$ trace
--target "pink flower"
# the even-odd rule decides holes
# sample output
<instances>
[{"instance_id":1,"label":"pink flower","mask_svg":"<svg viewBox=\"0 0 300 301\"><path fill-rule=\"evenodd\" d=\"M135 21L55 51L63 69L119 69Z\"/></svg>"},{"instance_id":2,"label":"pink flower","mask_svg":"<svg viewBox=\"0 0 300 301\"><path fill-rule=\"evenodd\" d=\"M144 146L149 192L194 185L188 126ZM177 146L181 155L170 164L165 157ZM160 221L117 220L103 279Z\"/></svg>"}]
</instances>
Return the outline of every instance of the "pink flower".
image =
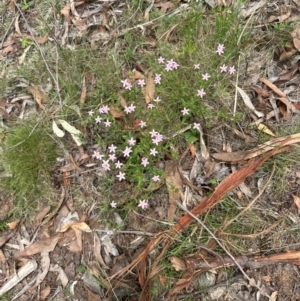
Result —
<instances>
[{"instance_id":1,"label":"pink flower","mask_svg":"<svg viewBox=\"0 0 300 301\"><path fill-rule=\"evenodd\" d=\"M204 95L206 95L206 91L205 93L204 89L200 89L202 90L197 90L197 96L200 96L198 97L203 98Z\"/></svg>"},{"instance_id":2,"label":"pink flower","mask_svg":"<svg viewBox=\"0 0 300 301\"><path fill-rule=\"evenodd\" d=\"M200 123L194 123L193 128L194 129L198 129L196 130L200 131Z\"/></svg>"},{"instance_id":3,"label":"pink flower","mask_svg":"<svg viewBox=\"0 0 300 301\"><path fill-rule=\"evenodd\" d=\"M93 155L92 156L92 157L97 159L100 160L102 159L103 155L101 155L98 151L94 151Z\"/></svg>"},{"instance_id":4,"label":"pink flower","mask_svg":"<svg viewBox=\"0 0 300 301\"><path fill-rule=\"evenodd\" d=\"M155 138L152 139L152 142L156 145L160 144L158 143L162 141L163 141L163 135L162 135L158 133L157 134L155 137Z\"/></svg>"},{"instance_id":5,"label":"pink flower","mask_svg":"<svg viewBox=\"0 0 300 301\"><path fill-rule=\"evenodd\" d=\"M124 110L126 114L132 113L131 112L131 111L130 107L126 106L125 106Z\"/></svg>"},{"instance_id":6,"label":"pink flower","mask_svg":"<svg viewBox=\"0 0 300 301\"><path fill-rule=\"evenodd\" d=\"M112 208L116 208L117 203L113 201L110 203L110 205Z\"/></svg>"},{"instance_id":7,"label":"pink flower","mask_svg":"<svg viewBox=\"0 0 300 301\"><path fill-rule=\"evenodd\" d=\"M137 85L142 86L140 87L144 87L146 84L144 79L139 79L137 83Z\"/></svg>"},{"instance_id":8,"label":"pink flower","mask_svg":"<svg viewBox=\"0 0 300 301\"><path fill-rule=\"evenodd\" d=\"M221 73L226 72L227 72L227 68L228 68L224 63L223 66L220 67L221 71Z\"/></svg>"},{"instance_id":9,"label":"pink flower","mask_svg":"<svg viewBox=\"0 0 300 301\"><path fill-rule=\"evenodd\" d=\"M130 153L132 152L132 148L130 147L126 147L124 151L123 152L123 153L125 157L129 157Z\"/></svg>"},{"instance_id":10,"label":"pink flower","mask_svg":"<svg viewBox=\"0 0 300 301\"><path fill-rule=\"evenodd\" d=\"M119 169L123 166L123 163L122 163L118 161L119 162L115 163L116 168Z\"/></svg>"},{"instance_id":11,"label":"pink flower","mask_svg":"<svg viewBox=\"0 0 300 301\"><path fill-rule=\"evenodd\" d=\"M152 177L152 179L155 183L156 182L160 181L160 176L158 175L156 175Z\"/></svg>"},{"instance_id":12,"label":"pink flower","mask_svg":"<svg viewBox=\"0 0 300 301\"><path fill-rule=\"evenodd\" d=\"M126 114L127 114L131 113L135 111L136 106L132 105L134 104L132 102L130 106L125 106L125 108L124 109Z\"/></svg>"},{"instance_id":13,"label":"pink flower","mask_svg":"<svg viewBox=\"0 0 300 301\"><path fill-rule=\"evenodd\" d=\"M224 53L224 50L225 48L223 44L218 44L217 51L216 52L220 55Z\"/></svg>"},{"instance_id":14,"label":"pink flower","mask_svg":"<svg viewBox=\"0 0 300 301\"><path fill-rule=\"evenodd\" d=\"M121 170L117 176L116 176L119 180L120 181L125 180L125 173L122 173Z\"/></svg>"},{"instance_id":15,"label":"pink flower","mask_svg":"<svg viewBox=\"0 0 300 301\"><path fill-rule=\"evenodd\" d=\"M122 83L124 88L127 90L131 90L132 85L131 84L128 80L129 79L124 79L126 80L121 80L121 84Z\"/></svg>"},{"instance_id":16,"label":"pink flower","mask_svg":"<svg viewBox=\"0 0 300 301\"><path fill-rule=\"evenodd\" d=\"M230 66L232 67L229 67L229 72L230 74L234 74L236 71L234 66Z\"/></svg>"},{"instance_id":17,"label":"pink flower","mask_svg":"<svg viewBox=\"0 0 300 301\"><path fill-rule=\"evenodd\" d=\"M202 74L202 79L204 80L208 80L211 76L208 75L208 73L204 73L206 74Z\"/></svg>"},{"instance_id":18,"label":"pink flower","mask_svg":"<svg viewBox=\"0 0 300 301\"><path fill-rule=\"evenodd\" d=\"M150 103L149 103L147 107L148 108L152 110L154 107L155 109L155 105Z\"/></svg>"},{"instance_id":19,"label":"pink flower","mask_svg":"<svg viewBox=\"0 0 300 301\"><path fill-rule=\"evenodd\" d=\"M163 64L165 60L165 57L164 59L161 55L158 59L158 63L161 64Z\"/></svg>"},{"instance_id":20,"label":"pink flower","mask_svg":"<svg viewBox=\"0 0 300 301\"><path fill-rule=\"evenodd\" d=\"M132 102L131 105L129 107L131 113L135 111L136 107L137 106L132 105L134 104Z\"/></svg>"},{"instance_id":21,"label":"pink flower","mask_svg":"<svg viewBox=\"0 0 300 301\"><path fill-rule=\"evenodd\" d=\"M145 167L149 164L149 162L147 158L145 157L143 157L142 160L141 164Z\"/></svg>"},{"instance_id":22,"label":"pink flower","mask_svg":"<svg viewBox=\"0 0 300 301\"><path fill-rule=\"evenodd\" d=\"M159 133L157 132L153 129L151 132L149 132L152 138L153 137L154 137Z\"/></svg>"},{"instance_id":23,"label":"pink flower","mask_svg":"<svg viewBox=\"0 0 300 301\"><path fill-rule=\"evenodd\" d=\"M109 154L109 160L111 161L115 161L116 159L116 155L114 154Z\"/></svg>"},{"instance_id":24,"label":"pink flower","mask_svg":"<svg viewBox=\"0 0 300 301\"><path fill-rule=\"evenodd\" d=\"M194 68L195 70L200 69L200 64L194 64Z\"/></svg>"},{"instance_id":25,"label":"pink flower","mask_svg":"<svg viewBox=\"0 0 300 301\"><path fill-rule=\"evenodd\" d=\"M127 141L130 146L131 146L135 145L136 141L137 140L132 139L134 138L132 137L128 140Z\"/></svg>"},{"instance_id":26,"label":"pink flower","mask_svg":"<svg viewBox=\"0 0 300 301\"><path fill-rule=\"evenodd\" d=\"M105 106L100 107L99 112L102 114L108 114L108 113L110 109L107 105L103 105Z\"/></svg>"},{"instance_id":27,"label":"pink flower","mask_svg":"<svg viewBox=\"0 0 300 301\"><path fill-rule=\"evenodd\" d=\"M117 148L114 144L112 144L108 147L109 151L110 152L115 153L115 152Z\"/></svg>"},{"instance_id":28,"label":"pink flower","mask_svg":"<svg viewBox=\"0 0 300 301\"><path fill-rule=\"evenodd\" d=\"M183 110L181 110L183 116L186 115L188 115L189 111L189 109L186 109L185 106Z\"/></svg>"},{"instance_id":29,"label":"pink flower","mask_svg":"<svg viewBox=\"0 0 300 301\"><path fill-rule=\"evenodd\" d=\"M146 122L145 122L141 120L140 120L139 124L141 128L147 127L146 126Z\"/></svg>"},{"instance_id":30,"label":"pink flower","mask_svg":"<svg viewBox=\"0 0 300 301\"><path fill-rule=\"evenodd\" d=\"M106 161L104 160L102 164L102 168L107 171L111 169L110 168L109 162L107 159Z\"/></svg>"},{"instance_id":31,"label":"pink flower","mask_svg":"<svg viewBox=\"0 0 300 301\"><path fill-rule=\"evenodd\" d=\"M160 84L161 80L161 75L159 74L155 74L154 82L157 84Z\"/></svg>"},{"instance_id":32,"label":"pink flower","mask_svg":"<svg viewBox=\"0 0 300 301\"><path fill-rule=\"evenodd\" d=\"M95 111L91 110L88 112L89 116L93 116L94 112Z\"/></svg>"},{"instance_id":33,"label":"pink flower","mask_svg":"<svg viewBox=\"0 0 300 301\"><path fill-rule=\"evenodd\" d=\"M111 126L111 122L108 120L107 119L104 123L105 127L110 127Z\"/></svg>"},{"instance_id":34,"label":"pink flower","mask_svg":"<svg viewBox=\"0 0 300 301\"><path fill-rule=\"evenodd\" d=\"M153 148L151 149L150 150L150 155L155 156L157 156L155 155L159 152L155 149L157 148Z\"/></svg>"},{"instance_id":35,"label":"pink flower","mask_svg":"<svg viewBox=\"0 0 300 301\"><path fill-rule=\"evenodd\" d=\"M175 69L176 69L180 66L172 59L168 61L167 62L165 70L169 71Z\"/></svg>"},{"instance_id":36,"label":"pink flower","mask_svg":"<svg viewBox=\"0 0 300 301\"><path fill-rule=\"evenodd\" d=\"M95 120L96 124L101 122L102 119L99 115Z\"/></svg>"},{"instance_id":37,"label":"pink flower","mask_svg":"<svg viewBox=\"0 0 300 301\"><path fill-rule=\"evenodd\" d=\"M157 98L152 101L159 103L158 102L162 101L161 100L159 96Z\"/></svg>"},{"instance_id":38,"label":"pink flower","mask_svg":"<svg viewBox=\"0 0 300 301\"><path fill-rule=\"evenodd\" d=\"M144 209L148 208L149 204L148 205L148 200L140 200L139 203L138 207L142 207L140 208Z\"/></svg>"}]
</instances>

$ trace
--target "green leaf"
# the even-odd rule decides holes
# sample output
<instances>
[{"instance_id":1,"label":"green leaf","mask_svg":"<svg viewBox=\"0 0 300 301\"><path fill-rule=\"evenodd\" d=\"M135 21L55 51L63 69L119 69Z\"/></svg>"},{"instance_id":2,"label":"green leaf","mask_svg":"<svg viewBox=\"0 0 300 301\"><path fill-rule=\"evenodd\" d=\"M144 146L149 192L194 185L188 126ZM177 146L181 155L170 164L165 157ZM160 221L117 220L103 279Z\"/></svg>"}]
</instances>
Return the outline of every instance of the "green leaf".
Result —
<instances>
[{"instance_id":1,"label":"green leaf","mask_svg":"<svg viewBox=\"0 0 300 301\"><path fill-rule=\"evenodd\" d=\"M185 134L185 139L189 145L190 144L191 144L198 140L198 134L196 132L192 131L187 131Z\"/></svg>"}]
</instances>

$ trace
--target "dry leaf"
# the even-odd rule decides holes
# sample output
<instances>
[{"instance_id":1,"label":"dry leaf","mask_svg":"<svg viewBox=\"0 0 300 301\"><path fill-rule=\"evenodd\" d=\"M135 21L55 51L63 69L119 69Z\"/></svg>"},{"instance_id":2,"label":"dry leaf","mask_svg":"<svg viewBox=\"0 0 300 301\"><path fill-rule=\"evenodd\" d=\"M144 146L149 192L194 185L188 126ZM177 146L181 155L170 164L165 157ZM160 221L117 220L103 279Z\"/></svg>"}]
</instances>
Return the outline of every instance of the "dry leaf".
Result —
<instances>
[{"instance_id":1,"label":"dry leaf","mask_svg":"<svg viewBox=\"0 0 300 301\"><path fill-rule=\"evenodd\" d=\"M45 206L47 207L44 207L39 211L34 220L34 221L33 225L34 231L41 225L42 221L46 215L47 215L51 208L50 206Z\"/></svg>"},{"instance_id":2,"label":"dry leaf","mask_svg":"<svg viewBox=\"0 0 300 301\"><path fill-rule=\"evenodd\" d=\"M281 23L290 17L291 13L290 11L282 15L278 16L271 15L268 19L269 24L270 23L276 21L274 20L278 20L279 23Z\"/></svg>"},{"instance_id":3,"label":"dry leaf","mask_svg":"<svg viewBox=\"0 0 300 301\"><path fill-rule=\"evenodd\" d=\"M265 115L263 113L256 110L248 95L247 95L245 91L244 91L240 88L237 86L236 87L238 91L242 97L243 100L245 104L250 110L254 112L257 117L261 117Z\"/></svg>"},{"instance_id":4,"label":"dry leaf","mask_svg":"<svg viewBox=\"0 0 300 301\"><path fill-rule=\"evenodd\" d=\"M48 284L41 292L40 295L41 301L45 301L51 292L51 288Z\"/></svg>"},{"instance_id":5,"label":"dry leaf","mask_svg":"<svg viewBox=\"0 0 300 301\"><path fill-rule=\"evenodd\" d=\"M123 108L127 107L127 103L125 99L121 93L119 93L120 101L120 103Z\"/></svg>"},{"instance_id":6,"label":"dry leaf","mask_svg":"<svg viewBox=\"0 0 300 301\"><path fill-rule=\"evenodd\" d=\"M86 81L86 77L84 76L83 76L81 84L81 90L82 88L80 99L80 105L82 106L84 105L87 93Z\"/></svg>"},{"instance_id":7,"label":"dry leaf","mask_svg":"<svg viewBox=\"0 0 300 301\"><path fill-rule=\"evenodd\" d=\"M111 115L115 118L120 118L124 116L124 113L122 112L117 108L113 106L110 106L110 111Z\"/></svg>"},{"instance_id":8,"label":"dry leaf","mask_svg":"<svg viewBox=\"0 0 300 301\"><path fill-rule=\"evenodd\" d=\"M298 212L300 215L300 198L297 196L296 195L292 195L294 200L295 205L297 206Z\"/></svg>"},{"instance_id":9,"label":"dry leaf","mask_svg":"<svg viewBox=\"0 0 300 301\"><path fill-rule=\"evenodd\" d=\"M171 1L163 2L160 1L159 3L155 4L155 6L161 9L161 13L166 13L167 10L171 10L175 9L175 7L174 3L170 2Z\"/></svg>"},{"instance_id":10,"label":"dry leaf","mask_svg":"<svg viewBox=\"0 0 300 301\"><path fill-rule=\"evenodd\" d=\"M46 252L50 252L53 251L57 243L60 238L60 235L53 235L53 236L49 238L41 239L41 240L31 244L24 250L15 255L14 258L18 259L18 258L31 256L42 252L42 251Z\"/></svg>"},{"instance_id":11,"label":"dry leaf","mask_svg":"<svg viewBox=\"0 0 300 301\"><path fill-rule=\"evenodd\" d=\"M150 71L147 77L147 82L144 91L144 95L146 103L146 104L150 103L153 100L155 92L155 83L153 77L153 71Z\"/></svg>"},{"instance_id":12,"label":"dry leaf","mask_svg":"<svg viewBox=\"0 0 300 301\"><path fill-rule=\"evenodd\" d=\"M45 278L49 270L50 265L50 261L49 252L45 251L42 251L41 254L41 258L40 267L42 268L42 272L37 275L37 277L35 285L32 287L34 288L38 286Z\"/></svg>"},{"instance_id":13,"label":"dry leaf","mask_svg":"<svg viewBox=\"0 0 300 301\"><path fill-rule=\"evenodd\" d=\"M43 103L47 103L48 102L48 98L38 87L34 85L35 86L28 86L27 88L28 92L32 94L40 109L44 109Z\"/></svg>"},{"instance_id":14,"label":"dry leaf","mask_svg":"<svg viewBox=\"0 0 300 301\"><path fill-rule=\"evenodd\" d=\"M165 174L166 184L168 189L169 197L168 219L169 221L173 221L177 206L176 202L180 199L182 191L182 180L179 172L177 167L178 163L177 161L167 161L165 167Z\"/></svg>"},{"instance_id":15,"label":"dry leaf","mask_svg":"<svg viewBox=\"0 0 300 301\"><path fill-rule=\"evenodd\" d=\"M17 220L10 223L7 223L7 226L12 230L16 229L19 224L19 220Z\"/></svg>"},{"instance_id":16,"label":"dry leaf","mask_svg":"<svg viewBox=\"0 0 300 301\"><path fill-rule=\"evenodd\" d=\"M95 257L99 262L105 269L110 269L105 263L101 255L101 244L99 236L95 233L94 234L94 253Z\"/></svg>"},{"instance_id":17,"label":"dry leaf","mask_svg":"<svg viewBox=\"0 0 300 301\"><path fill-rule=\"evenodd\" d=\"M262 124L257 125L258 129L263 132L271 136L275 137L275 135L268 127L261 123Z\"/></svg>"},{"instance_id":18,"label":"dry leaf","mask_svg":"<svg viewBox=\"0 0 300 301\"><path fill-rule=\"evenodd\" d=\"M287 107L287 108L291 109L292 112L296 112L297 110L293 105L288 99L286 95L278 88L272 83L268 80L264 78L260 78L259 80L265 84L270 88L278 95L281 97L277 99L281 100Z\"/></svg>"},{"instance_id":19,"label":"dry leaf","mask_svg":"<svg viewBox=\"0 0 300 301\"><path fill-rule=\"evenodd\" d=\"M71 22L70 14L71 6L69 4L65 6L60 12L63 16L64 15L65 18L69 25Z\"/></svg>"},{"instance_id":20,"label":"dry leaf","mask_svg":"<svg viewBox=\"0 0 300 301\"><path fill-rule=\"evenodd\" d=\"M196 153L195 147L194 144L190 144L189 148L191 153L191 159L193 159L195 157Z\"/></svg>"}]
</instances>

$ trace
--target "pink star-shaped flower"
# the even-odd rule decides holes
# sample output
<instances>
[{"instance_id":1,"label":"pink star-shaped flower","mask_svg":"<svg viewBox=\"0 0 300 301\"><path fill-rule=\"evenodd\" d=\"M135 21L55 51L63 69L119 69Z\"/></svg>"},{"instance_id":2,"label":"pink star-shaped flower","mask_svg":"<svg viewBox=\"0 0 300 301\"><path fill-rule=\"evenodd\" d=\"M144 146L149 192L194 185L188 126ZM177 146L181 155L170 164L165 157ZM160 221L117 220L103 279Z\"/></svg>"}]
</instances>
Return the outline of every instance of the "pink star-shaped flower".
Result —
<instances>
[{"instance_id":1,"label":"pink star-shaped flower","mask_svg":"<svg viewBox=\"0 0 300 301\"><path fill-rule=\"evenodd\" d=\"M193 128L194 129L198 129L196 130L200 131L200 123L194 123Z\"/></svg>"},{"instance_id":2,"label":"pink star-shaped flower","mask_svg":"<svg viewBox=\"0 0 300 301\"><path fill-rule=\"evenodd\" d=\"M159 132L156 132L153 128L151 132L149 132L151 136L151 137L155 137L158 133Z\"/></svg>"},{"instance_id":3,"label":"pink star-shaped flower","mask_svg":"<svg viewBox=\"0 0 300 301\"><path fill-rule=\"evenodd\" d=\"M136 107L137 106L132 105L134 104L132 102L131 105L129 107L131 113L135 111Z\"/></svg>"},{"instance_id":4,"label":"pink star-shaped flower","mask_svg":"<svg viewBox=\"0 0 300 301\"><path fill-rule=\"evenodd\" d=\"M189 113L189 109L188 109L184 107L183 111L182 109L181 111L183 116L186 115L190 114Z\"/></svg>"},{"instance_id":5,"label":"pink star-shaped flower","mask_svg":"<svg viewBox=\"0 0 300 301\"><path fill-rule=\"evenodd\" d=\"M161 82L161 75L159 74L155 74L154 82L157 84L160 84Z\"/></svg>"},{"instance_id":6,"label":"pink star-shaped flower","mask_svg":"<svg viewBox=\"0 0 300 301\"><path fill-rule=\"evenodd\" d=\"M203 98L204 95L206 95L206 91L205 93L204 89L200 89L202 90L197 90L197 96L200 96L198 97Z\"/></svg>"},{"instance_id":7,"label":"pink star-shaped flower","mask_svg":"<svg viewBox=\"0 0 300 301\"><path fill-rule=\"evenodd\" d=\"M109 151L110 152L114 153L116 151L117 147L113 144L112 144L108 147Z\"/></svg>"},{"instance_id":8,"label":"pink star-shaped flower","mask_svg":"<svg viewBox=\"0 0 300 301\"><path fill-rule=\"evenodd\" d=\"M204 80L208 80L211 76L207 74L209 73L204 73L206 74L202 74L202 79Z\"/></svg>"},{"instance_id":9,"label":"pink star-shaped flower","mask_svg":"<svg viewBox=\"0 0 300 301\"><path fill-rule=\"evenodd\" d=\"M99 113L104 114L108 114L108 113L110 110L110 108L106 105L103 106L99 108Z\"/></svg>"},{"instance_id":10,"label":"pink star-shaped flower","mask_svg":"<svg viewBox=\"0 0 300 301\"><path fill-rule=\"evenodd\" d=\"M111 126L111 122L108 120L107 119L104 123L105 127L110 127Z\"/></svg>"},{"instance_id":11,"label":"pink star-shaped flower","mask_svg":"<svg viewBox=\"0 0 300 301\"><path fill-rule=\"evenodd\" d=\"M159 96L158 97L153 100L153 101L159 103L157 102L161 102L161 100Z\"/></svg>"},{"instance_id":12,"label":"pink star-shaped flower","mask_svg":"<svg viewBox=\"0 0 300 301\"><path fill-rule=\"evenodd\" d=\"M131 113L131 110L129 106L125 106L124 109L125 113L127 114Z\"/></svg>"},{"instance_id":13,"label":"pink star-shaped flower","mask_svg":"<svg viewBox=\"0 0 300 301\"><path fill-rule=\"evenodd\" d=\"M236 71L234 66L230 66L232 67L229 67L229 74L235 74Z\"/></svg>"},{"instance_id":14,"label":"pink star-shaped flower","mask_svg":"<svg viewBox=\"0 0 300 301\"><path fill-rule=\"evenodd\" d=\"M136 141L135 138L134 140L132 136L128 141L127 139L128 144L131 146L135 145Z\"/></svg>"},{"instance_id":15,"label":"pink star-shaped flower","mask_svg":"<svg viewBox=\"0 0 300 301\"><path fill-rule=\"evenodd\" d=\"M110 204L110 205L112 208L116 208L117 204L116 202L112 201Z\"/></svg>"},{"instance_id":16,"label":"pink star-shaped flower","mask_svg":"<svg viewBox=\"0 0 300 301\"><path fill-rule=\"evenodd\" d=\"M99 115L95 120L96 124L101 122L102 119Z\"/></svg>"},{"instance_id":17,"label":"pink star-shaped flower","mask_svg":"<svg viewBox=\"0 0 300 301\"><path fill-rule=\"evenodd\" d=\"M142 164L145 168L149 163L148 158L144 157L142 159L141 166Z\"/></svg>"},{"instance_id":18,"label":"pink star-shaped flower","mask_svg":"<svg viewBox=\"0 0 300 301\"><path fill-rule=\"evenodd\" d=\"M224 63L221 67L220 65L221 73L227 72L227 68L228 68Z\"/></svg>"},{"instance_id":19,"label":"pink star-shaped flower","mask_svg":"<svg viewBox=\"0 0 300 301\"><path fill-rule=\"evenodd\" d=\"M150 150L150 155L155 156L157 156L155 155L159 152L155 149L157 148L153 148L151 149Z\"/></svg>"},{"instance_id":20,"label":"pink star-shaped flower","mask_svg":"<svg viewBox=\"0 0 300 301\"><path fill-rule=\"evenodd\" d=\"M140 208L144 209L148 208L149 204L148 205L148 200L140 200L138 206L138 207L142 207Z\"/></svg>"},{"instance_id":21,"label":"pink star-shaped flower","mask_svg":"<svg viewBox=\"0 0 300 301\"><path fill-rule=\"evenodd\" d=\"M125 180L125 173L122 173L121 170L117 176L116 176L119 180L120 181Z\"/></svg>"},{"instance_id":22,"label":"pink star-shaped flower","mask_svg":"<svg viewBox=\"0 0 300 301\"><path fill-rule=\"evenodd\" d=\"M150 103L149 103L147 107L148 108L152 110L154 107L155 109L155 105Z\"/></svg>"},{"instance_id":23,"label":"pink star-shaped flower","mask_svg":"<svg viewBox=\"0 0 300 301\"><path fill-rule=\"evenodd\" d=\"M160 181L160 176L158 175L156 175L152 177L152 179L155 183L156 182Z\"/></svg>"},{"instance_id":24,"label":"pink star-shaped flower","mask_svg":"<svg viewBox=\"0 0 300 301\"><path fill-rule=\"evenodd\" d=\"M224 50L225 48L223 44L218 44L218 46L216 52L220 55L224 53Z\"/></svg>"},{"instance_id":25,"label":"pink star-shaped flower","mask_svg":"<svg viewBox=\"0 0 300 301\"><path fill-rule=\"evenodd\" d=\"M107 159L106 161L104 160L102 164L102 168L107 171L111 169L110 168L109 162Z\"/></svg>"},{"instance_id":26,"label":"pink star-shaped flower","mask_svg":"<svg viewBox=\"0 0 300 301\"><path fill-rule=\"evenodd\" d=\"M141 120L140 120L139 124L141 128L147 127L146 126L146 122L145 122Z\"/></svg>"},{"instance_id":27,"label":"pink star-shaped flower","mask_svg":"<svg viewBox=\"0 0 300 301\"><path fill-rule=\"evenodd\" d=\"M116 159L116 155L114 154L109 154L109 161L115 161Z\"/></svg>"},{"instance_id":28,"label":"pink star-shaped flower","mask_svg":"<svg viewBox=\"0 0 300 301\"><path fill-rule=\"evenodd\" d=\"M103 155L101 155L99 151L94 151L93 155L92 156L92 157L97 159L100 160L102 159Z\"/></svg>"},{"instance_id":29,"label":"pink star-shaped flower","mask_svg":"<svg viewBox=\"0 0 300 301\"><path fill-rule=\"evenodd\" d=\"M132 152L132 148L130 147L126 147L124 151L123 152L123 153L125 157L129 157L130 153Z\"/></svg>"},{"instance_id":30,"label":"pink star-shaped flower","mask_svg":"<svg viewBox=\"0 0 300 301\"><path fill-rule=\"evenodd\" d=\"M115 163L116 168L119 169L123 166L123 163L122 163L118 161L118 162Z\"/></svg>"},{"instance_id":31,"label":"pink star-shaped flower","mask_svg":"<svg viewBox=\"0 0 300 301\"><path fill-rule=\"evenodd\" d=\"M161 55L158 59L158 63L161 64L163 64L165 60L165 57L164 59Z\"/></svg>"},{"instance_id":32,"label":"pink star-shaped flower","mask_svg":"<svg viewBox=\"0 0 300 301\"><path fill-rule=\"evenodd\" d=\"M88 112L89 116L93 116L94 112L95 111L91 110Z\"/></svg>"},{"instance_id":33,"label":"pink star-shaped flower","mask_svg":"<svg viewBox=\"0 0 300 301\"><path fill-rule=\"evenodd\" d=\"M194 64L194 68L195 70L200 69L200 64Z\"/></svg>"},{"instance_id":34,"label":"pink star-shaped flower","mask_svg":"<svg viewBox=\"0 0 300 301\"><path fill-rule=\"evenodd\" d=\"M144 87L146 84L144 79L139 79L137 83L137 85L142 86L140 87Z\"/></svg>"}]
</instances>

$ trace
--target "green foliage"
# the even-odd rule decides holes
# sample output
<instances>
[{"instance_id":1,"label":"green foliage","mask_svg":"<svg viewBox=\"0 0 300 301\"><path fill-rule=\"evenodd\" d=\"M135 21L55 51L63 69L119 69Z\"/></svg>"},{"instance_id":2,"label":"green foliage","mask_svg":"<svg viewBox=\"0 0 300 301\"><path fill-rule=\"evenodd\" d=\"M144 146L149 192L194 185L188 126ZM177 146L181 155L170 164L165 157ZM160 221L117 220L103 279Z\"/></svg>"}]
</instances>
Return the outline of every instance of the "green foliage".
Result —
<instances>
[{"instance_id":1,"label":"green foliage","mask_svg":"<svg viewBox=\"0 0 300 301\"><path fill-rule=\"evenodd\" d=\"M31 40L27 38L22 37L21 39L20 37L21 45L21 46L23 49L30 45L34 45L34 42Z\"/></svg>"},{"instance_id":2,"label":"green foliage","mask_svg":"<svg viewBox=\"0 0 300 301\"><path fill-rule=\"evenodd\" d=\"M47 123L38 126L34 128L35 124L31 122L25 122L25 123L14 126L6 135L2 146L4 150L3 155L3 161L6 172L12 173L12 178L8 178L5 183L8 187L19 200L23 200L28 199L33 201L35 196L45 195L50 189L50 173L54 165L57 156L57 152L54 141L47 133L44 127Z\"/></svg>"}]
</instances>

